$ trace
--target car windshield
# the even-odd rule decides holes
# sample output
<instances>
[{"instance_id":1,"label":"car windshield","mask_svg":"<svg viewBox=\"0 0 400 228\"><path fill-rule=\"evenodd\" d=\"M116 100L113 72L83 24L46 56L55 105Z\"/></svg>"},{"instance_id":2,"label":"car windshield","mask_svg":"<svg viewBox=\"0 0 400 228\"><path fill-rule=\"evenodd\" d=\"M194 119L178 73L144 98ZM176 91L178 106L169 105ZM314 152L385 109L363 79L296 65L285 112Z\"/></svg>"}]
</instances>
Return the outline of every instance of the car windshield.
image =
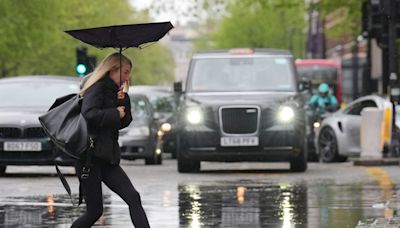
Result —
<instances>
[{"instance_id":1,"label":"car windshield","mask_svg":"<svg viewBox=\"0 0 400 228\"><path fill-rule=\"evenodd\" d=\"M70 82L60 82L48 81L42 80L44 81L37 82L29 81L25 82L5 83L0 84L0 108L9 107L50 107L54 102L58 98L68 94L75 93L79 93L79 88L78 83Z\"/></svg>"},{"instance_id":2,"label":"car windshield","mask_svg":"<svg viewBox=\"0 0 400 228\"><path fill-rule=\"evenodd\" d=\"M144 98L135 96L131 96L130 98L131 102L131 112L133 116L137 118L141 118L146 117L150 115L148 110L147 107L146 100L145 102Z\"/></svg>"},{"instance_id":3,"label":"car windshield","mask_svg":"<svg viewBox=\"0 0 400 228\"><path fill-rule=\"evenodd\" d=\"M313 81L311 82L316 81L316 83L327 82L336 82L337 78L337 68L332 66L310 65L312 66L298 66L297 69L299 75L302 80Z\"/></svg>"},{"instance_id":4,"label":"car windshield","mask_svg":"<svg viewBox=\"0 0 400 228\"><path fill-rule=\"evenodd\" d=\"M175 104L173 96L158 97L156 96L150 96L149 98L152 106L155 112L168 113L173 112Z\"/></svg>"},{"instance_id":5,"label":"car windshield","mask_svg":"<svg viewBox=\"0 0 400 228\"><path fill-rule=\"evenodd\" d=\"M293 74L291 61L287 58L267 57L241 58L226 58L204 59L197 59L192 62L191 70L192 76L190 80L188 90L195 92L214 91L218 92L249 91L293 91L294 89Z\"/></svg>"}]
</instances>

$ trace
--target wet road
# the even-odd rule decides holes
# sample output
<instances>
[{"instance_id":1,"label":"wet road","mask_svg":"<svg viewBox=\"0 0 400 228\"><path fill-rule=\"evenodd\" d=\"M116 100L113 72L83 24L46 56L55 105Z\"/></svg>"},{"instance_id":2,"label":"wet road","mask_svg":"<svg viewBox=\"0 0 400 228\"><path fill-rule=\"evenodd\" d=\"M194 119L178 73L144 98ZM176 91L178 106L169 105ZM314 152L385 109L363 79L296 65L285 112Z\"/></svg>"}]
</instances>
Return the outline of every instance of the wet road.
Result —
<instances>
[{"instance_id":1,"label":"wet road","mask_svg":"<svg viewBox=\"0 0 400 228\"><path fill-rule=\"evenodd\" d=\"M202 172L194 174L177 174L175 160L166 160L162 166L144 166L143 161L123 162L123 167L141 194L144 207L148 215L152 227L190 227L194 228L207 227L354 227L360 222L368 222L375 218L390 218L396 215L400 206L398 198L399 167L393 166L374 168L355 167L350 163L326 164L310 163L307 173L291 173L287 171L288 165L284 164L254 163L202 163ZM54 167L15 167L8 168L8 174L0 179L0 227L68 227L85 210L84 205L78 208L73 207L54 171ZM132 227L127 207L121 199L104 186L104 214L96 225L98 227ZM77 202L78 183L73 175L73 169L67 167L63 169L65 173L70 173L68 179L74 193L75 202Z\"/></svg>"}]
</instances>

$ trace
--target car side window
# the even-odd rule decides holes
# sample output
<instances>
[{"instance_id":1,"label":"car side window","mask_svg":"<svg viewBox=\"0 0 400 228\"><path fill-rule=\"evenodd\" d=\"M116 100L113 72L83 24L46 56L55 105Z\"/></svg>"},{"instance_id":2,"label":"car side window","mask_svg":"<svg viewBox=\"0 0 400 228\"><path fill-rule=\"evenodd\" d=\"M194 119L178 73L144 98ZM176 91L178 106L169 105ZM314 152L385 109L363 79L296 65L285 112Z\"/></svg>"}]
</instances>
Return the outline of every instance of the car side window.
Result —
<instances>
[{"instance_id":1,"label":"car side window","mask_svg":"<svg viewBox=\"0 0 400 228\"><path fill-rule=\"evenodd\" d=\"M152 107L153 107L155 111L160 112L173 112L174 108L174 99L171 95L171 97L161 97L154 99L152 103Z\"/></svg>"},{"instance_id":2,"label":"car side window","mask_svg":"<svg viewBox=\"0 0 400 228\"><path fill-rule=\"evenodd\" d=\"M146 100L140 97L131 97L131 111L134 116L140 117L145 116L149 116L151 112L151 109L149 109L149 105L150 105Z\"/></svg>"},{"instance_id":3,"label":"car side window","mask_svg":"<svg viewBox=\"0 0 400 228\"><path fill-rule=\"evenodd\" d=\"M361 111L365 108L370 107L377 107L377 104L372 100L365 100L354 104L353 106L349 107L350 108L346 110L345 113L349 115L361 115Z\"/></svg>"}]
</instances>

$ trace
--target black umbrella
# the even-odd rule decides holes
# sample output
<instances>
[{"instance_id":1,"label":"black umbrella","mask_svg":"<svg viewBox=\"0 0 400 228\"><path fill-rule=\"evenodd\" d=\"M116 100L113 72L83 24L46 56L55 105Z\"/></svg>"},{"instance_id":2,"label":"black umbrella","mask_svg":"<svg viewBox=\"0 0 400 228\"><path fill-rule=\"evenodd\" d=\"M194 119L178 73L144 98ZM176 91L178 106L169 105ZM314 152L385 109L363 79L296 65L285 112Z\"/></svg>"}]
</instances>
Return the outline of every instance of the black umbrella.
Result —
<instances>
[{"instance_id":1,"label":"black umbrella","mask_svg":"<svg viewBox=\"0 0 400 228\"><path fill-rule=\"evenodd\" d=\"M77 39L83 42L91 45L98 48L108 48L110 47L119 49L120 53L125 49L132 47L143 48L148 44L157 41L163 37L174 26L169 22L160 22L156 23L131 24L127 25L119 25L102 27L73 30L69 30L65 32Z\"/></svg>"}]
</instances>

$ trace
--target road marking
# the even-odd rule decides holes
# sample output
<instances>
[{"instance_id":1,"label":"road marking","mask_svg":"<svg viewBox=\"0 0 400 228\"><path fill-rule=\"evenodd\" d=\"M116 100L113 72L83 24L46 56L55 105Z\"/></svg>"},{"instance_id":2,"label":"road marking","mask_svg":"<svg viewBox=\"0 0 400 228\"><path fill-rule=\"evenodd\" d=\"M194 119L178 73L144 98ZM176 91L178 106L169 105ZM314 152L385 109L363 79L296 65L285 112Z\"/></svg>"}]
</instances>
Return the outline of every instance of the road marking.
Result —
<instances>
[{"instance_id":1,"label":"road marking","mask_svg":"<svg viewBox=\"0 0 400 228\"><path fill-rule=\"evenodd\" d=\"M383 169L375 167L370 167L366 168L368 173L372 176L374 177L374 178L378 183L380 187L384 190L392 190L394 186L394 184L390 177L389 176Z\"/></svg>"},{"instance_id":2,"label":"road marking","mask_svg":"<svg viewBox=\"0 0 400 228\"><path fill-rule=\"evenodd\" d=\"M383 200L385 200L386 201L385 206L389 205L390 201L391 200L394 193L393 190L395 186L395 185L389 176L383 169L375 167L368 167L370 168L366 168L368 173L373 177L383 191ZM384 212L384 217L388 219L392 218L394 214L394 212L392 208L386 208Z\"/></svg>"}]
</instances>

